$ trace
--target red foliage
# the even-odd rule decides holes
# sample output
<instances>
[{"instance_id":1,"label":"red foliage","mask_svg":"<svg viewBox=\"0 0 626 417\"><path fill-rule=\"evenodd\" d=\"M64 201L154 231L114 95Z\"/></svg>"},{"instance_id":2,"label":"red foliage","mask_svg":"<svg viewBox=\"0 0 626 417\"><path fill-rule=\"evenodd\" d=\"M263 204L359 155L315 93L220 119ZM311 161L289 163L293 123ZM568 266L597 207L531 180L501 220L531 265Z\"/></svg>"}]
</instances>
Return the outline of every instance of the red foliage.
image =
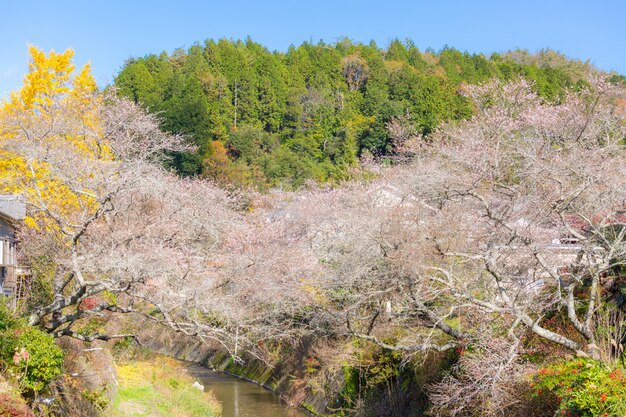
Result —
<instances>
[{"instance_id":1,"label":"red foliage","mask_svg":"<svg viewBox=\"0 0 626 417\"><path fill-rule=\"evenodd\" d=\"M84 310L91 310L98 306L99 302L97 298L95 297L88 297L81 301L81 302L78 307L79 309Z\"/></svg>"},{"instance_id":2,"label":"red foliage","mask_svg":"<svg viewBox=\"0 0 626 417\"><path fill-rule=\"evenodd\" d=\"M15 398L9 394L5 393L0 394L0 417L35 417L34 414L24 402L20 400Z\"/></svg>"}]
</instances>

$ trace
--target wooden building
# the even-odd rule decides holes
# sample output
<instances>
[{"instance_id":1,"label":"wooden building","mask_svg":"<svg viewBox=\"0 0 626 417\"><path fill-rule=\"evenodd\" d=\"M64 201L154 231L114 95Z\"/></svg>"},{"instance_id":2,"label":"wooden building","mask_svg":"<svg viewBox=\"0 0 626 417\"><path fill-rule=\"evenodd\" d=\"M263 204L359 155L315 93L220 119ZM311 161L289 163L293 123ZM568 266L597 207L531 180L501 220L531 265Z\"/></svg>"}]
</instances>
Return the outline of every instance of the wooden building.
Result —
<instances>
[{"instance_id":1,"label":"wooden building","mask_svg":"<svg viewBox=\"0 0 626 417\"><path fill-rule=\"evenodd\" d=\"M1 293L7 296L20 296L20 293L25 291L24 284L27 273L28 272L18 266L18 254L17 247L16 230L19 224L24 220L26 212L25 205L19 197L15 196L0 195L0 287Z\"/></svg>"}]
</instances>

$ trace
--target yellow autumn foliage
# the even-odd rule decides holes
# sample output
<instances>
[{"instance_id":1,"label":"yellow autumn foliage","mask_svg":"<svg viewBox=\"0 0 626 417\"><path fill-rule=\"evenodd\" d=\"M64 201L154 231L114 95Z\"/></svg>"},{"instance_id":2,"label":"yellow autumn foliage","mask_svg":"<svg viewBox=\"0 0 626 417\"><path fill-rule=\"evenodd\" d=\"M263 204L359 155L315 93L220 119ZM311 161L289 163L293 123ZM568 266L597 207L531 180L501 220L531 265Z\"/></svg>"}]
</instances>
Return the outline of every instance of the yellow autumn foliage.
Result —
<instances>
[{"instance_id":1,"label":"yellow autumn foliage","mask_svg":"<svg viewBox=\"0 0 626 417\"><path fill-rule=\"evenodd\" d=\"M21 149L62 150L70 158L75 157L101 159L112 159L112 153L104 142L98 113L102 100L88 64L75 74L75 66L72 59L75 51L69 49L61 53L52 51L48 54L33 46L29 46L30 57L29 70L23 80L23 86L0 104L0 194L20 194L29 202L47 209L34 213L25 223L33 228L38 224L53 228L58 227L58 222L53 221L51 214L70 219L74 213L92 205L92 193L68 185L67 178L61 178L44 158L46 153L20 152ZM37 147L19 147L26 142Z\"/></svg>"}]
</instances>

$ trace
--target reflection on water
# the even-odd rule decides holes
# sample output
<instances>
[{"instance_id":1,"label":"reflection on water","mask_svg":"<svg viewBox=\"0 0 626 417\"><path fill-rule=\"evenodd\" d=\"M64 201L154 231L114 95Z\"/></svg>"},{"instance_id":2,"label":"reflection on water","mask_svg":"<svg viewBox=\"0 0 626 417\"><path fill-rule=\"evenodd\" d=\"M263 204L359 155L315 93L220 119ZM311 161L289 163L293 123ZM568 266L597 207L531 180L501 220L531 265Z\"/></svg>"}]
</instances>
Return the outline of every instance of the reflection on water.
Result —
<instances>
[{"instance_id":1,"label":"reflection on water","mask_svg":"<svg viewBox=\"0 0 626 417\"><path fill-rule=\"evenodd\" d=\"M218 401L222 403L223 412L222 417L305 417L304 413L290 408L280 401L274 393L254 384L229 375L221 374L199 366L190 366L187 371L208 390L213 392Z\"/></svg>"}]
</instances>

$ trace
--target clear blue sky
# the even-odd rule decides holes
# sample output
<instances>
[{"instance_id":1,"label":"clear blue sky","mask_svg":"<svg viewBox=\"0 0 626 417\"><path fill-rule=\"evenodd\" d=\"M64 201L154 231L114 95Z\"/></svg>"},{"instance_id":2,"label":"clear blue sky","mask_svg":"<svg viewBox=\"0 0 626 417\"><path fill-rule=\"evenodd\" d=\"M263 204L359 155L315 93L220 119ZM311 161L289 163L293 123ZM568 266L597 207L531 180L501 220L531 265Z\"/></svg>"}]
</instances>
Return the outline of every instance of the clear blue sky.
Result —
<instances>
[{"instance_id":1,"label":"clear blue sky","mask_svg":"<svg viewBox=\"0 0 626 417\"><path fill-rule=\"evenodd\" d=\"M370 1L312 0L276 1L272 0L184 1L95 0L67 1L0 0L0 97L19 86L27 65L26 45L32 43L47 50L52 49L59 51L71 47L75 49L77 64L91 61L98 84L105 85L111 81L127 58L185 47L208 38L244 38L248 36L271 49L285 50L289 45L311 40L333 41L344 36L357 41L368 42L373 39L382 47L394 38L411 38L421 50L431 47L437 50L447 44L465 51L490 53L519 47L534 51L547 47L558 50L571 57L590 61L598 67L626 74L626 0L516 0L510 1L450 0L410 1L390 0Z\"/></svg>"}]
</instances>

